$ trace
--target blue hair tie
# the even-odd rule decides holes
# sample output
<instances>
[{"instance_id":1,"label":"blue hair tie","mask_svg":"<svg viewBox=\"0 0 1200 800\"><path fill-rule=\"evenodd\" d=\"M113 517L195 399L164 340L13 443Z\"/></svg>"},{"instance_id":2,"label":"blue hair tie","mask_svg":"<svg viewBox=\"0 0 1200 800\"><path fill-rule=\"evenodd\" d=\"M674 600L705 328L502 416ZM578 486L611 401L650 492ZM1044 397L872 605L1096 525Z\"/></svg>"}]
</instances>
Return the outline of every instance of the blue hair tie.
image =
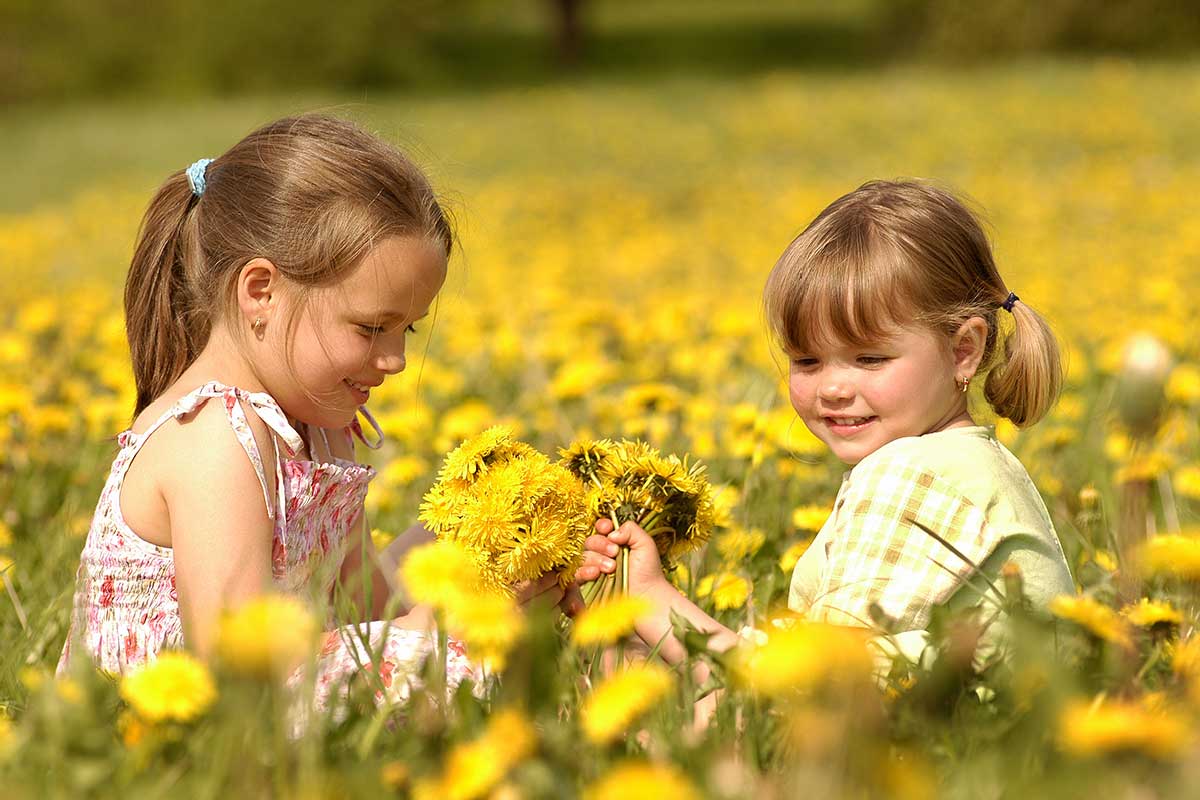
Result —
<instances>
[{"instance_id":1,"label":"blue hair tie","mask_svg":"<svg viewBox=\"0 0 1200 800\"><path fill-rule=\"evenodd\" d=\"M203 158L194 162L187 168L186 173L192 193L196 197L200 197L204 192L206 188L206 170L208 165L212 163L214 159L208 158Z\"/></svg>"},{"instance_id":2,"label":"blue hair tie","mask_svg":"<svg viewBox=\"0 0 1200 800\"><path fill-rule=\"evenodd\" d=\"M1014 304L1020 299L1015 293L1010 292L1008 296L1001 304L1002 308L1012 314Z\"/></svg>"}]
</instances>

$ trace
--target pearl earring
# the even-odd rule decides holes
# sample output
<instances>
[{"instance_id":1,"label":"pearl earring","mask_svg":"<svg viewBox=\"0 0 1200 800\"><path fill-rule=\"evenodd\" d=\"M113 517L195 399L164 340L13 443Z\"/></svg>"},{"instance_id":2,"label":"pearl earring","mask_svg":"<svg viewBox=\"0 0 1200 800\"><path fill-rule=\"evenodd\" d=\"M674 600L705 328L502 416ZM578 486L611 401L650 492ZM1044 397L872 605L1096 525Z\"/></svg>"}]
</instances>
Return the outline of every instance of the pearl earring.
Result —
<instances>
[{"instance_id":1,"label":"pearl earring","mask_svg":"<svg viewBox=\"0 0 1200 800\"><path fill-rule=\"evenodd\" d=\"M256 316L251 325L252 329L256 337L261 340L263 338L263 334L266 324L266 320L260 316Z\"/></svg>"}]
</instances>

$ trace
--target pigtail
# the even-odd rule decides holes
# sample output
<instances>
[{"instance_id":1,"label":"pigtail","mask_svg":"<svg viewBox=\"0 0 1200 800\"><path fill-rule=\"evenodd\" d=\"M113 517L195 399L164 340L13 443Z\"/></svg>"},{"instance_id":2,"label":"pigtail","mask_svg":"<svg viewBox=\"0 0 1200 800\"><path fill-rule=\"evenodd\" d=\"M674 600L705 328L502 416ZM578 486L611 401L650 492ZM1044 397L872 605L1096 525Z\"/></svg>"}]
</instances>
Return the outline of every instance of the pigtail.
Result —
<instances>
[{"instance_id":1,"label":"pigtail","mask_svg":"<svg viewBox=\"0 0 1200 800\"><path fill-rule=\"evenodd\" d=\"M1009 419L1019 427L1026 427L1037 422L1046 415L1058 397L1064 378L1059 345L1051 329L1044 319L1022 301L1013 303L1011 311L1015 327L1004 343L1004 351L998 364L988 373L984 390L985 397L999 416Z\"/></svg>"},{"instance_id":2,"label":"pigtail","mask_svg":"<svg viewBox=\"0 0 1200 800\"><path fill-rule=\"evenodd\" d=\"M186 176L181 172L172 176L160 187L143 217L134 254L126 281L124 296L126 332L130 349L136 392L135 417L170 386L197 355L202 344L193 330L185 258L187 229L193 218L192 204L195 199Z\"/></svg>"}]
</instances>

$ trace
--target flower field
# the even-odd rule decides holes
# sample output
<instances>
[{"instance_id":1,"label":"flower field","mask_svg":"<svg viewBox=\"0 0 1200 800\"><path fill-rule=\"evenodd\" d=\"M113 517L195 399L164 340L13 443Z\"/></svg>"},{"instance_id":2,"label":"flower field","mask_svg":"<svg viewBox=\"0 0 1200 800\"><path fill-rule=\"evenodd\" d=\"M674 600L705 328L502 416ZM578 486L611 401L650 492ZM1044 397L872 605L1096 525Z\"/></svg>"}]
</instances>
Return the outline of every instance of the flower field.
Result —
<instances>
[{"instance_id":1,"label":"flower field","mask_svg":"<svg viewBox=\"0 0 1200 800\"><path fill-rule=\"evenodd\" d=\"M957 72L912 67L888 72L773 73L741 80L658 79L647 83L544 88L452 97L384 100L343 111L414 148L456 214L460 243L446 288L414 342L408 370L372 394L371 408L387 436L367 502L377 546L411 525L447 451L496 423L548 454L582 437L637 438L706 463L720 526L703 552L688 556L673 580L730 628L764 627L785 610L791 565L823 522L844 470L793 416L759 313L761 285L782 248L825 204L871 178L932 177L968 194L985 212L1006 283L1054 324L1070 356L1067 388L1049 419L1026 431L997 427L1042 490L1081 593L1041 612L1020 607L1018 574L1005 577L1015 640L1008 660L983 658L969 619L937 615L930 658L896 666L878 682L857 634L800 627L712 664L724 693L706 730L690 726L695 686L687 673L648 664L604 677L594 650L628 630L628 608L589 622L586 644L548 615L466 614L508 654L502 677L485 692L436 703L436 682L401 709L375 709L368 679L345 714L315 721L293 742L287 698L256 670L237 669L273 643L236 630L222 646L234 655L211 669L183 659L132 685L85 672L54 682L83 535L134 400L120 298L138 219L166 163L178 169L289 109L269 100L159 124L175 138L138 163L139 127L103 119L124 168L82 169L72 190L25 204L7 198L0 225L0 599L0 783L4 796L215 796L229 789L290 797L991 797L1012 793L1186 798L1200 776L1200 610L1200 345L1193 330L1200 311L1200 85L1195 64L1035 63ZM277 648L301 650L313 637L293 635ZM707 659L694 632L684 638L695 659ZM308 629L302 613L291 624L248 627ZM31 160L52 158L30 144Z\"/></svg>"}]
</instances>

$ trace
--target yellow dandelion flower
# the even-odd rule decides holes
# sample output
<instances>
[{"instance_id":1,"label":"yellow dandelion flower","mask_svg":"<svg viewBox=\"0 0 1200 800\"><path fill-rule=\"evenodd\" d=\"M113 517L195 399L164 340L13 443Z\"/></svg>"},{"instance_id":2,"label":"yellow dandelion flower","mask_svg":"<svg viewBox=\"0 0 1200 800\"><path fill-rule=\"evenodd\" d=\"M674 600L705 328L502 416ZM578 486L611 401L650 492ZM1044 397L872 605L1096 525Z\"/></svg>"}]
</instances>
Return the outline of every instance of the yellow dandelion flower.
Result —
<instances>
[{"instance_id":1,"label":"yellow dandelion flower","mask_svg":"<svg viewBox=\"0 0 1200 800\"><path fill-rule=\"evenodd\" d=\"M586 737L595 744L603 744L613 741L623 733L639 718L664 698L674 685L674 675L664 666L649 661L629 666L603 680L585 700L582 707L582 724Z\"/></svg>"},{"instance_id":2,"label":"yellow dandelion flower","mask_svg":"<svg viewBox=\"0 0 1200 800\"><path fill-rule=\"evenodd\" d=\"M533 753L537 742L536 733L531 724L519 711L507 709L499 711L492 716L484 733L476 740L458 746L448 755L441 783L444 800L471 800L482 797L496 787L509 771Z\"/></svg>"},{"instance_id":3,"label":"yellow dandelion flower","mask_svg":"<svg viewBox=\"0 0 1200 800\"><path fill-rule=\"evenodd\" d=\"M414 602L429 605L441 610L458 607L475 592L479 584L479 571L475 555L463 545L450 541L437 541L413 548L408 554L400 568L399 576L405 589Z\"/></svg>"},{"instance_id":4,"label":"yellow dandelion flower","mask_svg":"<svg viewBox=\"0 0 1200 800\"><path fill-rule=\"evenodd\" d=\"M376 551L381 551L387 548L396 538L395 534L385 530L377 528L373 528L370 533L373 545Z\"/></svg>"},{"instance_id":5,"label":"yellow dandelion flower","mask_svg":"<svg viewBox=\"0 0 1200 800\"><path fill-rule=\"evenodd\" d=\"M411 776L411 771L405 762L396 760L385 763L380 770L380 779L384 786L395 791L401 790L407 787Z\"/></svg>"},{"instance_id":6,"label":"yellow dandelion flower","mask_svg":"<svg viewBox=\"0 0 1200 800\"><path fill-rule=\"evenodd\" d=\"M237 673L266 678L286 674L314 654L320 627L314 615L299 599L288 595L270 594L255 599L224 615L219 624L216 642L216 651L221 662Z\"/></svg>"},{"instance_id":7,"label":"yellow dandelion flower","mask_svg":"<svg viewBox=\"0 0 1200 800\"><path fill-rule=\"evenodd\" d=\"M1158 759L1171 759L1181 755L1193 738L1191 729L1183 716L1169 710L1148 709L1144 704L1125 701L1090 702L1078 699L1063 710L1058 721L1058 744L1065 752L1078 757L1096 757L1118 752L1139 752Z\"/></svg>"},{"instance_id":8,"label":"yellow dandelion flower","mask_svg":"<svg viewBox=\"0 0 1200 800\"><path fill-rule=\"evenodd\" d=\"M1049 608L1056 617L1076 623L1100 639L1111 642L1125 648L1131 648L1133 645L1127 625L1114 610L1088 597L1080 595L1076 596L1062 595L1051 600Z\"/></svg>"},{"instance_id":9,"label":"yellow dandelion flower","mask_svg":"<svg viewBox=\"0 0 1200 800\"><path fill-rule=\"evenodd\" d=\"M1092 561L1099 567L1105 571L1111 573L1115 573L1119 567L1114 556L1106 550L1096 550L1092 556Z\"/></svg>"},{"instance_id":10,"label":"yellow dandelion flower","mask_svg":"<svg viewBox=\"0 0 1200 800\"><path fill-rule=\"evenodd\" d=\"M792 512L792 524L799 531L819 532L830 515L830 506L810 504L798 507Z\"/></svg>"},{"instance_id":11,"label":"yellow dandelion flower","mask_svg":"<svg viewBox=\"0 0 1200 800\"><path fill-rule=\"evenodd\" d=\"M1137 603L1128 605L1122 610L1122 615L1132 623L1140 627L1166 626L1171 627L1181 625L1183 621L1183 615L1168 603L1152 601L1147 598L1141 598Z\"/></svg>"},{"instance_id":12,"label":"yellow dandelion flower","mask_svg":"<svg viewBox=\"0 0 1200 800\"><path fill-rule=\"evenodd\" d=\"M591 605L575 619L572 631L572 639L577 647L601 646L613 644L633 632L636 622L651 611L652 606L646 599L631 595L616 595L608 599Z\"/></svg>"},{"instance_id":13,"label":"yellow dandelion flower","mask_svg":"<svg viewBox=\"0 0 1200 800\"><path fill-rule=\"evenodd\" d=\"M487 470L490 460L496 452L510 445L513 441L513 434L511 428L504 426L493 426L464 441L447 455L438 479L449 480L472 481Z\"/></svg>"},{"instance_id":14,"label":"yellow dandelion flower","mask_svg":"<svg viewBox=\"0 0 1200 800\"><path fill-rule=\"evenodd\" d=\"M711 595L714 607L718 610L725 610L739 608L745 604L751 592L752 588L750 581L739 575L729 572L722 572L717 574L705 576L698 583L696 591L699 597L707 597Z\"/></svg>"},{"instance_id":15,"label":"yellow dandelion flower","mask_svg":"<svg viewBox=\"0 0 1200 800\"><path fill-rule=\"evenodd\" d=\"M450 634L464 641L472 657L483 661L496 671L503 671L508 654L523 634L525 625L525 620L513 599L504 594L482 591L463 599L455 605L446 609L446 627Z\"/></svg>"},{"instance_id":16,"label":"yellow dandelion flower","mask_svg":"<svg viewBox=\"0 0 1200 800\"><path fill-rule=\"evenodd\" d=\"M1173 485L1177 493L1192 500L1200 500L1200 465L1190 464L1176 471L1173 477Z\"/></svg>"},{"instance_id":17,"label":"yellow dandelion flower","mask_svg":"<svg viewBox=\"0 0 1200 800\"><path fill-rule=\"evenodd\" d=\"M189 654L182 652L168 651L160 654L156 660L129 673L120 682L120 696L145 720L151 722L174 721L187 722L203 714L215 701L217 696L216 687L211 674L205 665Z\"/></svg>"},{"instance_id":18,"label":"yellow dandelion flower","mask_svg":"<svg viewBox=\"0 0 1200 800\"><path fill-rule=\"evenodd\" d=\"M0 553L0 588L4 585L6 572L7 574L14 566L14 560L10 557Z\"/></svg>"},{"instance_id":19,"label":"yellow dandelion flower","mask_svg":"<svg viewBox=\"0 0 1200 800\"><path fill-rule=\"evenodd\" d=\"M789 546L780 557L779 562L780 569L785 573L790 574L794 569L799 560L807 550L813 539L805 539L796 542Z\"/></svg>"},{"instance_id":20,"label":"yellow dandelion flower","mask_svg":"<svg viewBox=\"0 0 1200 800\"><path fill-rule=\"evenodd\" d=\"M125 747L134 748L143 741L152 729L148 724L137 715L125 709L119 715L117 721L117 731Z\"/></svg>"},{"instance_id":21,"label":"yellow dandelion flower","mask_svg":"<svg viewBox=\"0 0 1200 800\"><path fill-rule=\"evenodd\" d=\"M1165 390L1167 398L1174 402L1184 404L1194 404L1200 401L1200 366L1190 363L1177 365L1170 373Z\"/></svg>"},{"instance_id":22,"label":"yellow dandelion flower","mask_svg":"<svg viewBox=\"0 0 1200 800\"><path fill-rule=\"evenodd\" d=\"M765 544L766 538L765 534L757 528L749 529L735 528L716 538L714 542L719 554L729 562L740 562L753 556Z\"/></svg>"},{"instance_id":23,"label":"yellow dandelion flower","mask_svg":"<svg viewBox=\"0 0 1200 800\"><path fill-rule=\"evenodd\" d=\"M1152 537L1142 547L1140 553L1140 561L1143 572L1148 575L1161 575L1181 578L1187 580L1200 580L1200 537L1183 534L1171 534Z\"/></svg>"},{"instance_id":24,"label":"yellow dandelion flower","mask_svg":"<svg viewBox=\"0 0 1200 800\"><path fill-rule=\"evenodd\" d=\"M698 800L701 796L699 792L683 773L670 764L651 764L643 762L627 762L610 769L599 782L584 791L584 800L662 800L667 797L673 800Z\"/></svg>"},{"instance_id":25,"label":"yellow dandelion flower","mask_svg":"<svg viewBox=\"0 0 1200 800\"><path fill-rule=\"evenodd\" d=\"M1200 636L1192 636L1186 641L1175 644L1172 656L1172 665L1175 672L1181 675L1200 678Z\"/></svg>"},{"instance_id":26,"label":"yellow dandelion flower","mask_svg":"<svg viewBox=\"0 0 1200 800\"><path fill-rule=\"evenodd\" d=\"M0 519L0 548L8 547L12 545L13 541L13 535L10 528Z\"/></svg>"},{"instance_id":27,"label":"yellow dandelion flower","mask_svg":"<svg viewBox=\"0 0 1200 800\"><path fill-rule=\"evenodd\" d=\"M799 623L769 631L765 644L759 645L748 643L741 645L733 658L733 675L740 684L759 694L777 696L812 687L834 680L868 680L873 666L873 661L867 648L868 630L811 623Z\"/></svg>"},{"instance_id":28,"label":"yellow dandelion flower","mask_svg":"<svg viewBox=\"0 0 1200 800\"><path fill-rule=\"evenodd\" d=\"M12 723L4 713L0 713L0 759L5 758L15 750L16 746L16 734L13 729Z\"/></svg>"}]
</instances>

